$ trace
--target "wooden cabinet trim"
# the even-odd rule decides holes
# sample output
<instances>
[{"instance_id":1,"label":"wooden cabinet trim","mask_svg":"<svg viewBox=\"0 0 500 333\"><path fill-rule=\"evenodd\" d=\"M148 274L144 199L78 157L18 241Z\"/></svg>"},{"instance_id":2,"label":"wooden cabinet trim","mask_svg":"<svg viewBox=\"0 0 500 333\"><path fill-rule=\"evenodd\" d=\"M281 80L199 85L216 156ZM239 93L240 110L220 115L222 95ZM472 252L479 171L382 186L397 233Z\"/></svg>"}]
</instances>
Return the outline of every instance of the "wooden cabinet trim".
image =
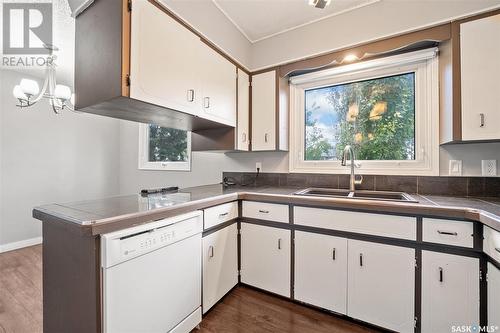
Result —
<instances>
[{"instance_id":1,"label":"wooden cabinet trim","mask_svg":"<svg viewBox=\"0 0 500 333\"><path fill-rule=\"evenodd\" d=\"M131 15L129 2L130 0L122 0L122 96L126 97L130 97L130 86L129 81L130 69L131 47Z\"/></svg>"}]
</instances>

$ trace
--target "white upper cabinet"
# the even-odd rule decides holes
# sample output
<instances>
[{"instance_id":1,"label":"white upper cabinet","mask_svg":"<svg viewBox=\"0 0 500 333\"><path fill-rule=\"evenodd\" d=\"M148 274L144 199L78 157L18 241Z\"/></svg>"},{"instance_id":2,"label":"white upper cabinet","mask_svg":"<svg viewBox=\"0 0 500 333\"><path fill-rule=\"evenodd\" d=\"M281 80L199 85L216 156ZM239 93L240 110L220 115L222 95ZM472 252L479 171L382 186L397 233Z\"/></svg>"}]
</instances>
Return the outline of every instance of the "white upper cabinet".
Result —
<instances>
[{"instance_id":1,"label":"white upper cabinet","mask_svg":"<svg viewBox=\"0 0 500 333\"><path fill-rule=\"evenodd\" d=\"M479 325L479 259L460 256L442 253L422 251L422 333L449 332L452 325L458 325L462 322L472 326Z\"/></svg>"},{"instance_id":2,"label":"white upper cabinet","mask_svg":"<svg viewBox=\"0 0 500 333\"><path fill-rule=\"evenodd\" d=\"M349 316L398 332L414 332L415 266L415 249L359 241L349 239L348 244L348 303L347 307ZM434 332L442 332L438 330Z\"/></svg>"},{"instance_id":3,"label":"white upper cabinet","mask_svg":"<svg viewBox=\"0 0 500 333\"><path fill-rule=\"evenodd\" d=\"M500 139L500 100L499 96L500 90L500 41L500 15L494 15L482 19L466 22L460 25L460 47L462 111L462 140L485 140Z\"/></svg>"},{"instance_id":4,"label":"white upper cabinet","mask_svg":"<svg viewBox=\"0 0 500 333\"><path fill-rule=\"evenodd\" d=\"M295 299L310 304L342 314L346 314L347 306L347 239L325 235L296 231L295 236L295 286L294 291Z\"/></svg>"},{"instance_id":5,"label":"white upper cabinet","mask_svg":"<svg viewBox=\"0 0 500 333\"><path fill-rule=\"evenodd\" d=\"M198 37L146 0L135 0L132 14L131 41L131 82L130 97L136 99L195 115L199 114L201 110L200 76L198 67L200 46L201 42Z\"/></svg>"},{"instance_id":6,"label":"white upper cabinet","mask_svg":"<svg viewBox=\"0 0 500 333\"><path fill-rule=\"evenodd\" d=\"M203 74L202 85L202 117L221 123L232 126L236 126L236 78L237 74L235 65L231 63L213 49L203 43L200 48L200 57L203 58L200 63Z\"/></svg>"},{"instance_id":7,"label":"white upper cabinet","mask_svg":"<svg viewBox=\"0 0 500 333\"><path fill-rule=\"evenodd\" d=\"M276 150L276 71L272 71L252 76L252 151L259 151Z\"/></svg>"},{"instance_id":8,"label":"white upper cabinet","mask_svg":"<svg viewBox=\"0 0 500 333\"><path fill-rule=\"evenodd\" d=\"M250 79L249 75L240 69L238 69L237 100L237 149L243 151L249 151L250 137L249 129L250 121L249 115L250 101L249 99L250 95Z\"/></svg>"},{"instance_id":9,"label":"white upper cabinet","mask_svg":"<svg viewBox=\"0 0 500 333\"><path fill-rule=\"evenodd\" d=\"M203 42L197 36L168 15L146 0L134 0L132 15L131 32L131 88L130 97L154 104L184 112L230 126L236 126L236 66Z\"/></svg>"}]
</instances>

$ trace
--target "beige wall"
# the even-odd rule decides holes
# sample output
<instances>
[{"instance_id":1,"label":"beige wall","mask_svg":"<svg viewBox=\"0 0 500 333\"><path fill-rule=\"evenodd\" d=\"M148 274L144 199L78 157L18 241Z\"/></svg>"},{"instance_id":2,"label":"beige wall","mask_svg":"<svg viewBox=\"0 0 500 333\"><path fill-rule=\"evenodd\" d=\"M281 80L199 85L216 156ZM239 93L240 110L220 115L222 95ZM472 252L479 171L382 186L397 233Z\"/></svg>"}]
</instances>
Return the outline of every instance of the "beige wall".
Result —
<instances>
[{"instance_id":1,"label":"beige wall","mask_svg":"<svg viewBox=\"0 0 500 333\"><path fill-rule=\"evenodd\" d=\"M382 1L336 16L263 40L252 45L251 52L251 68L255 70L290 61L339 49L377 39L445 22L457 17L462 16L496 6L500 6L500 0L431 0L427 1L417 0L382 0Z\"/></svg>"}]
</instances>

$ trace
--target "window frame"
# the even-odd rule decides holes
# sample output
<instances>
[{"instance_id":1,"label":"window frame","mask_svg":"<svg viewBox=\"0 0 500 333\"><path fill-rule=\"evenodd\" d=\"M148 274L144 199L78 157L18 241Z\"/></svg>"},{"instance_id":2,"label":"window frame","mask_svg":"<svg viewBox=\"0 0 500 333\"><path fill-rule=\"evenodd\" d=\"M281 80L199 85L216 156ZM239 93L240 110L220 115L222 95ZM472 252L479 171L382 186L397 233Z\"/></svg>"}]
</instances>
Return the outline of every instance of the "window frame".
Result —
<instances>
[{"instance_id":1,"label":"window frame","mask_svg":"<svg viewBox=\"0 0 500 333\"><path fill-rule=\"evenodd\" d=\"M187 130L187 161L179 162L181 161L177 161L153 162L149 161L149 135L150 133L149 124L139 124L139 134L138 165L139 170L171 171L191 171L191 133Z\"/></svg>"},{"instance_id":2,"label":"window frame","mask_svg":"<svg viewBox=\"0 0 500 333\"><path fill-rule=\"evenodd\" d=\"M315 161L305 160L305 91L313 89L413 72L415 73L415 160L360 160L356 162L361 166L357 172L364 174L421 175L439 175L439 84L437 48L424 50L336 67L329 69L290 78L290 119L291 141L289 159L289 171L293 173L334 173L345 174L350 172L349 168L342 166L340 160L330 161Z\"/></svg>"}]
</instances>

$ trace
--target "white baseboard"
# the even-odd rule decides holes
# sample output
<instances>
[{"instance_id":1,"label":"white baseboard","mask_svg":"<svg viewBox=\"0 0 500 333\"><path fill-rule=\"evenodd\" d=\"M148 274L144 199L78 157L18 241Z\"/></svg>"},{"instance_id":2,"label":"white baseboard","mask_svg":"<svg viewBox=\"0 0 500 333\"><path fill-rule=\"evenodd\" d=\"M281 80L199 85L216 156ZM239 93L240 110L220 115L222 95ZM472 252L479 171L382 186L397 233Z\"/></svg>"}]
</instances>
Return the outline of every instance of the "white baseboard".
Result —
<instances>
[{"instance_id":1,"label":"white baseboard","mask_svg":"<svg viewBox=\"0 0 500 333\"><path fill-rule=\"evenodd\" d=\"M40 244L42 243L42 237L35 237L37 238L28 239L16 242L9 243L2 245L0 245L0 253L11 251L22 248Z\"/></svg>"}]
</instances>

